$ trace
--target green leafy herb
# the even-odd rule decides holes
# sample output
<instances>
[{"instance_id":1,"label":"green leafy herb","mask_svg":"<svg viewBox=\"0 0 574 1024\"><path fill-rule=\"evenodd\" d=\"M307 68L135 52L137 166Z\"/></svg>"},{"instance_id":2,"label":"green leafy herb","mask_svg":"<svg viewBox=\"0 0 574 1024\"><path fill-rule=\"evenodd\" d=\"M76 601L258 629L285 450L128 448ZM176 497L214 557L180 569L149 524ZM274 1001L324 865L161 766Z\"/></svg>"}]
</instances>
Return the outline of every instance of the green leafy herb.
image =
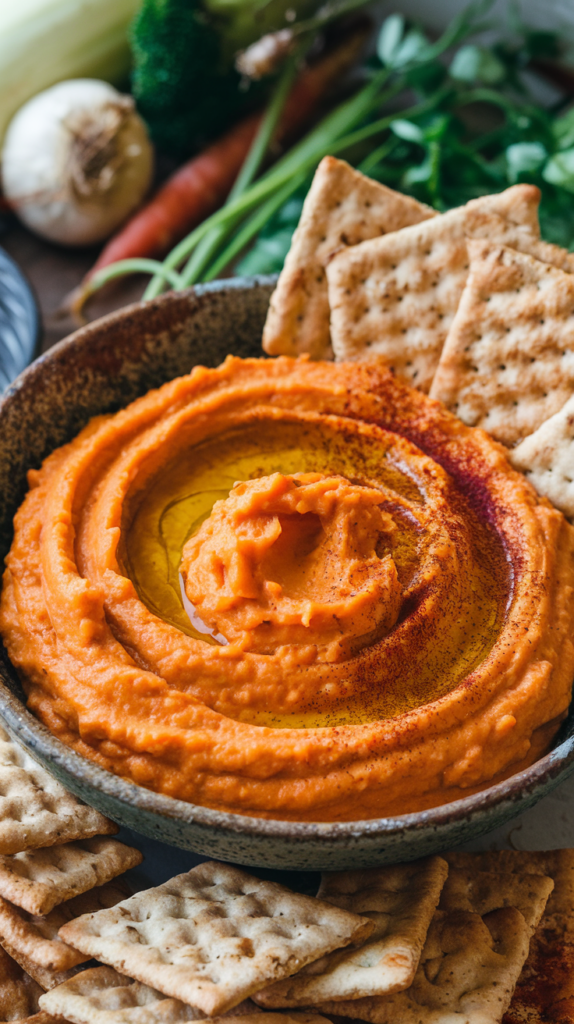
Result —
<instances>
[{"instance_id":1,"label":"green leafy herb","mask_svg":"<svg viewBox=\"0 0 574 1024\"><path fill-rule=\"evenodd\" d=\"M554 57L560 52L556 34L531 30L526 26L514 23L513 29L520 34L512 43L502 39L489 49L467 42L456 51L447 69L437 57L427 61L428 49L420 48L423 59L408 69L405 77L419 100L434 100L429 109L415 116L407 110L390 122L387 140L379 145L381 157L373 159L363 155L361 169L377 179L444 211L480 195L501 190L520 181L532 181L542 189L540 215L543 237L574 249L574 108L559 116L535 103L521 74L532 58ZM241 273L279 270L279 251L287 251L280 210L236 269ZM378 59L394 66L409 30L402 16L392 15L383 25L378 44ZM273 247L275 233L281 240L281 246Z\"/></svg>"},{"instance_id":2,"label":"green leafy herb","mask_svg":"<svg viewBox=\"0 0 574 1024\"><path fill-rule=\"evenodd\" d=\"M312 174L324 154L340 155L379 181L406 192L442 211L484 194L499 191L518 181L533 181L543 190L540 214L543 237L574 249L574 111L546 110L534 101L523 73L532 58L556 54L558 47L557 37L520 26L518 38L509 41L502 36L489 50L468 41L484 24L482 18L491 0L480 0L462 9L439 40L430 42L418 26L409 26L401 15L392 15L384 22L378 39L377 57L368 64L367 84L332 112L268 170L233 193L225 206L205 221L172 251L151 282L145 295L152 298L173 281L170 272L178 273L178 287L213 278L246 251L235 269L245 274L279 271L286 254ZM92 278L91 291L122 271L120 263ZM402 111L397 113L398 98L406 98ZM384 110L392 98L394 114ZM459 49L446 61L446 54L458 45Z\"/></svg>"},{"instance_id":3,"label":"green leafy herb","mask_svg":"<svg viewBox=\"0 0 574 1024\"><path fill-rule=\"evenodd\" d=\"M546 164L542 172L544 180L549 183L560 187L574 194L574 148L554 154Z\"/></svg>"}]
</instances>

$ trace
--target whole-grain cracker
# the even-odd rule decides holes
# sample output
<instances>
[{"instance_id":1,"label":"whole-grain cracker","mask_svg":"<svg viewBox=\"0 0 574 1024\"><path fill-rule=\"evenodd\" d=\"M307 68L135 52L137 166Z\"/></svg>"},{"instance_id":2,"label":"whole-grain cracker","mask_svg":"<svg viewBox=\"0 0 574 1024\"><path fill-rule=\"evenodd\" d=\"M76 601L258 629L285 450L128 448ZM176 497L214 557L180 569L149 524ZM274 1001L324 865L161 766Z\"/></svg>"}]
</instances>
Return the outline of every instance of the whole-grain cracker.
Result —
<instances>
[{"instance_id":1,"label":"whole-grain cracker","mask_svg":"<svg viewBox=\"0 0 574 1024\"><path fill-rule=\"evenodd\" d=\"M485 241L469 241L470 273L439 362L431 390L431 396L442 401L468 425L485 429L497 440L510 447L536 430L542 423L561 409L574 390L574 276L515 249Z\"/></svg>"},{"instance_id":2,"label":"whole-grain cracker","mask_svg":"<svg viewBox=\"0 0 574 1024\"><path fill-rule=\"evenodd\" d=\"M0 726L0 854L14 854L28 849L50 846L99 834L110 834L118 831L117 826L93 808L82 803L71 794L43 768Z\"/></svg>"},{"instance_id":3,"label":"whole-grain cracker","mask_svg":"<svg viewBox=\"0 0 574 1024\"><path fill-rule=\"evenodd\" d=\"M315 959L336 948L365 941L375 927L371 921L312 898L296 894L275 883L261 881L237 869L217 862L206 862L156 888L138 894L114 908L73 920L59 931L62 940L170 996L197 1007L212 1016L226 1011L268 983L288 976Z\"/></svg>"},{"instance_id":4,"label":"whole-grain cracker","mask_svg":"<svg viewBox=\"0 0 574 1024\"><path fill-rule=\"evenodd\" d=\"M399 375L424 392L429 391L443 346L459 304L468 273L467 237L486 238L521 247L537 239L534 233L539 193L534 186L518 185L496 196L482 197L436 218L344 250L333 258L326 267L331 315L331 336L336 359L343 360L382 356Z\"/></svg>"},{"instance_id":5,"label":"whole-grain cracker","mask_svg":"<svg viewBox=\"0 0 574 1024\"><path fill-rule=\"evenodd\" d=\"M334 952L309 965L292 977L264 989L255 996L256 1002L265 1007L300 1006L317 1004L326 1000L354 999L393 992L407 988L413 981L430 923L448 872L448 864L438 856L420 861L388 867L324 874L317 897L340 907L368 917L376 923L374 933L361 948Z\"/></svg>"},{"instance_id":6,"label":"whole-grain cracker","mask_svg":"<svg viewBox=\"0 0 574 1024\"><path fill-rule=\"evenodd\" d=\"M39 985L23 971L21 967L0 946L0 1021L17 1021L28 1017L38 1011L40 998L42 991Z\"/></svg>"},{"instance_id":7,"label":"whole-grain cracker","mask_svg":"<svg viewBox=\"0 0 574 1024\"><path fill-rule=\"evenodd\" d=\"M218 1018L209 1019L227 1024L331 1024L326 1018L311 1010L305 1011L294 1011L272 1012L261 1010L248 1016L235 1016L234 1011Z\"/></svg>"},{"instance_id":8,"label":"whole-grain cracker","mask_svg":"<svg viewBox=\"0 0 574 1024\"><path fill-rule=\"evenodd\" d=\"M481 871L477 867L465 869L452 867L440 896L439 909L451 911L456 910L472 911L482 916L500 908L512 907L521 913L532 933L536 927L551 895L554 886L553 879L547 874L530 870L521 870L517 867L515 871L506 873L501 870Z\"/></svg>"},{"instance_id":9,"label":"whole-grain cracker","mask_svg":"<svg viewBox=\"0 0 574 1024\"><path fill-rule=\"evenodd\" d=\"M460 871L511 874L515 873L523 875L529 874L547 875L553 878L560 872L568 872L574 869L574 849L560 849L544 851L530 851L514 850L493 850L473 852L465 851L447 851L440 855L453 867ZM550 896L546 911L553 900L553 895Z\"/></svg>"},{"instance_id":10,"label":"whole-grain cracker","mask_svg":"<svg viewBox=\"0 0 574 1024\"><path fill-rule=\"evenodd\" d=\"M441 896L441 900L430 927L415 978L409 989L394 994L350 1001L319 1004L320 1011L368 1021L374 1024L498 1024L509 1004L517 981L528 954L530 938L541 916L552 884L550 879L538 878L532 891L536 893L529 913L530 924L516 907L504 905L510 889L514 891L511 876L489 874L489 879L477 894L471 887L466 886L466 901L474 909L461 909L466 880L453 877L457 869L452 869ZM479 913L477 908L494 907L498 908Z\"/></svg>"},{"instance_id":11,"label":"whole-grain cracker","mask_svg":"<svg viewBox=\"0 0 574 1024\"><path fill-rule=\"evenodd\" d=\"M83 892L105 883L141 863L143 856L141 852L114 839L99 836L89 839L27 851L12 855L0 855L0 895L11 902L35 915L46 915L57 905Z\"/></svg>"},{"instance_id":12,"label":"whole-grain cracker","mask_svg":"<svg viewBox=\"0 0 574 1024\"><path fill-rule=\"evenodd\" d=\"M67 971L90 958L59 939L58 930L65 924L82 915L113 907L130 896L130 890L122 880L115 880L85 892L54 908L46 915L32 915L0 897L0 943L5 947L9 944L11 953L18 961L22 956L43 968L58 972Z\"/></svg>"},{"instance_id":13,"label":"whole-grain cracker","mask_svg":"<svg viewBox=\"0 0 574 1024\"><path fill-rule=\"evenodd\" d=\"M319 164L310 189L282 271L271 299L263 334L263 348L270 354L295 356L306 352L316 359L332 358L329 323L329 305L325 267L329 257L342 246L351 246L436 216L433 210L411 198L385 187L350 167L346 162L327 155Z\"/></svg>"},{"instance_id":14,"label":"whole-grain cracker","mask_svg":"<svg viewBox=\"0 0 574 1024\"><path fill-rule=\"evenodd\" d=\"M509 454L510 462L526 476L540 494L547 498L570 519L574 519L574 394L568 400L559 411L542 423L537 430L523 439Z\"/></svg>"}]
</instances>

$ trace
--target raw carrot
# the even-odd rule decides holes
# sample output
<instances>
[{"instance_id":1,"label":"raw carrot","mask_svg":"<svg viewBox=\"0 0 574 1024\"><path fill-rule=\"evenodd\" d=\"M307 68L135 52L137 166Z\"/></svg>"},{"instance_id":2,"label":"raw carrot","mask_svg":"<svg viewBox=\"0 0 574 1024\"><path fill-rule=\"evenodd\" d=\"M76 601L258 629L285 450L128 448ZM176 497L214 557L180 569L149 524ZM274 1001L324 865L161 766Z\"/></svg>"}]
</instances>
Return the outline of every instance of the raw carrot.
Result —
<instances>
[{"instance_id":1,"label":"raw carrot","mask_svg":"<svg viewBox=\"0 0 574 1024\"><path fill-rule=\"evenodd\" d=\"M150 201L108 242L83 284L104 267L121 259L137 257L160 257L195 226L224 202L247 155L260 123L261 115L257 114L244 119L199 155L191 159L173 174ZM295 84L285 106L275 141L289 137L309 120L326 91L357 58L365 37L365 32L361 30L316 63L304 70Z\"/></svg>"},{"instance_id":2,"label":"raw carrot","mask_svg":"<svg viewBox=\"0 0 574 1024\"><path fill-rule=\"evenodd\" d=\"M143 256L156 257L163 255L190 229L221 205L229 192L257 131L261 117L253 115L237 124L226 134L176 171L158 191L148 204L138 211L116 235L107 243L90 273L89 277L102 268L121 259Z\"/></svg>"}]
</instances>

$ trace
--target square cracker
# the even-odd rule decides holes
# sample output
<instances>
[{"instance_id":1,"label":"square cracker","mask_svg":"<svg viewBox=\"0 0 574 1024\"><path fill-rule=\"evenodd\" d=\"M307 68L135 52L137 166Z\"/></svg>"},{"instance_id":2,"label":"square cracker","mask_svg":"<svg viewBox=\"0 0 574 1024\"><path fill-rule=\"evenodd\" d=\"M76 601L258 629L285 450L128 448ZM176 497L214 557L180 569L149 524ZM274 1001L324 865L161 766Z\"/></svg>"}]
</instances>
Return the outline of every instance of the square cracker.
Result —
<instances>
[{"instance_id":1,"label":"square cracker","mask_svg":"<svg viewBox=\"0 0 574 1024\"><path fill-rule=\"evenodd\" d=\"M474 852L462 851L448 851L441 855L452 867L460 871L512 874L542 874L555 878L558 873L574 870L574 849L557 849L546 851L503 850L494 850Z\"/></svg>"},{"instance_id":2,"label":"square cracker","mask_svg":"<svg viewBox=\"0 0 574 1024\"><path fill-rule=\"evenodd\" d=\"M74 1024L181 1024L206 1018L203 1013L195 1007L183 1003L116 972L113 968L100 966L83 971L72 979L40 997L40 1004L44 1010L56 1016L64 1017ZM257 1014L257 1008L249 999L233 1010L235 1018L242 1021L251 1014Z\"/></svg>"},{"instance_id":3,"label":"square cracker","mask_svg":"<svg viewBox=\"0 0 574 1024\"><path fill-rule=\"evenodd\" d=\"M470 274L442 353L430 394L443 402L468 425L485 429L496 439L509 447L536 430L542 423L561 409L574 390L574 276L522 252L486 241L469 241Z\"/></svg>"},{"instance_id":4,"label":"square cracker","mask_svg":"<svg viewBox=\"0 0 574 1024\"><path fill-rule=\"evenodd\" d=\"M6 949L9 945L11 954L19 963L24 958L26 968L34 976L33 964L54 972L67 971L90 958L59 939L58 931L62 926L80 916L113 907L131 895L130 889L120 881L112 881L75 897L53 909L45 916L31 915L0 897L0 942Z\"/></svg>"},{"instance_id":5,"label":"square cracker","mask_svg":"<svg viewBox=\"0 0 574 1024\"><path fill-rule=\"evenodd\" d=\"M438 856L411 863L374 869L343 872L323 875L318 897L344 909L351 909L375 921L375 930L369 940L359 949L337 951L311 964L292 977L263 990L255 996L255 1002L266 1007L297 1006L311 1005L328 1000L354 999L397 991L408 987L413 981L429 926L448 872L448 864Z\"/></svg>"},{"instance_id":6,"label":"square cracker","mask_svg":"<svg viewBox=\"0 0 574 1024\"><path fill-rule=\"evenodd\" d=\"M71 1022L66 1021L62 1016L55 1017L42 1010L18 1022L18 1024L71 1024Z\"/></svg>"},{"instance_id":7,"label":"square cracker","mask_svg":"<svg viewBox=\"0 0 574 1024\"><path fill-rule=\"evenodd\" d=\"M532 903L528 923L519 909L510 904L512 892L523 905L528 886L521 888L512 881L513 876L488 874L479 890L469 884L468 873L452 869L432 921L413 983L408 989L394 994L350 1001L319 1004L321 1012L338 1014L379 1024L498 1024L508 1005L528 952L530 937L542 914L552 884L550 879L537 876L530 889Z\"/></svg>"},{"instance_id":8,"label":"square cracker","mask_svg":"<svg viewBox=\"0 0 574 1024\"><path fill-rule=\"evenodd\" d=\"M21 967L0 946L0 1021L15 1021L23 1019L37 1012L40 998L42 991L39 985L23 971Z\"/></svg>"},{"instance_id":9,"label":"square cracker","mask_svg":"<svg viewBox=\"0 0 574 1024\"><path fill-rule=\"evenodd\" d=\"M54 845L99 834L110 834L118 831L117 826L96 810L80 802L43 768L0 726L0 854L13 854L29 849Z\"/></svg>"},{"instance_id":10,"label":"square cracker","mask_svg":"<svg viewBox=\"0 0 574 1024\"><path fill-rule=\"evenodd\" d=\"M454 852L446 855L450 863L470 871L497 870L520 872L544 872L552 877L555 883L538 928L531 941L529 954L516 988L510 1006L503 1019L504 1024L544 1024L548 1021L569 1020L574 1017L574 849L532 852L526 851L487 851L479 853Z\"/></svg>"},{"instance_id":11,"label":"square cracker","mask_svg":"<svg viewBox=\"0 0 574 1024\"><path fill-rule=\"evenodd\" d=\"M262 881L227 865L208 861L158 887L135 895L115 908L79 918L63 927L59 933L62 940L143 982L149 983L165 994L196 1006L209 1015L225 1012L272 980L279 980L335 948L367 940L375 925L369 920L336 908L327 903L294 893L275 883Z\"/></svg>"},{"instance_id":12,"label":"square cracker","mask_svg":"<svg viewBox=\"0 0 574 1024\"><path fill-rule=\"evenodd\" d=\"M486 238L520 247L537 239L536 214L540 193L534 186L517 185L495 196L483 197L431 220L339 252L326 267L331 315L331 332L335 358L339 360L359 359L379 355L387 361L396 373L424 392L429 391L445 340L458 307L468 273L467 237Z\"/></svg>"},{"instance_id":13,"label":"square cracker","mask_svg":"<svg viewBox=\"0 0 574 1024\"><path fill-rule=\"evenodd\" d=\"M67 971L55 971L50 968L43 967L16 950L12 948L9 942L5 942L2 947L5 951L22 969L27 974L37 983L44 992L64 983L84 968L80 965Z\"/></svg>"},{"instance_id":14,"label":"square cracker","mask_svg":"<svg viewBox=\"0 0 574 1024\"><path fill-rule=\"evenodd\" d=\"M544 496L569 519L574 520L574 395L572 395L559 411L541 424L536 431L529 435L508 454L513 466L524 474L540 494Z\"/></svg>"},{"instance_id":15,"label":"square cracker","mask_svg":"<svg viewBox=\"0 0 574 1024\"><path fill-rule=\"evenodd\" d=\"M45 1011L40 1010L40 1011L18 1022L18 1024L70 1024L72 1023L67 1021L62 1017L55 1017L49 1014Z\"/></svg>"},{"instance_id":16,"label":"square cracker","mask_svg":"<svg viewBox=\"0 0 574 1024\"><path fill-rule=\"evenodd\" d=\"M143 859L141 852L114 839L102 837L96 837L56 846L41 848L12 855L0 855L0 896L35 915L46 915L57 905L96 886L102 885L140 863Z\"/></svg>"},{"instance_id":17,"label":"square cracker","mask_svg":"<svg viewBox=\"0 0 574 1024\"><path fill-rule=\"evenodd\" d=\"M230 1012L221 1017L211 1019L228 1024L332 1024L327 1019L312 1010L276 1013L261 1010L256 1007L254 1013L247 1015L235 1016L235 1011Z\"/></svg>"},{"instance_id":18,"label":"square cracker","mask_svg":"<svg viewBox=\"0 0 574 1024\"><path fill-rule=\"evenodd\" d=\"M319 164L310 189L282 271L271 299L263 334L263 349L271 355L284 354L294 356L308 352L315 360L332 358L329 323L329 306L325 268L328 258L342 246L351 246L436 216L435 211L411 198L387 188L350 167L346 162L327 156Z\"/></svg>"},{"instance_id":19,"label":"square cracker","mask_svg":"<svg viewBox=\"0 0 574 1024\"><path fill-rule=\"evenodd\" d=\"M548 875L532 869L522 870L517 866L513 872L506 873L501 869L486 871L478 870L478 866L466 869L452 867L440 897L439 909L448 910L472 911L482 916L498 909L512 907L520 912L532 934L538 924L554 888L553 879Z\"/></svg>"},{"instance_id":20,"label":"square cracker","mask_svg":"<svg viewBox=\"0 0 574 1024\"><path fill-rule=\"evenodd\" d=\"M83 972L71 981L41 997L41 1005L51 1013L64 1016L74 1024L180 1024L205 1018L201 1011L120 974L110 967L98 967ZM228 1024L255 1024L288 1024L291 1019L297 1024L316 1024L324 1019L315 1014L295 1014L289 1017L261 1012L250 1000L246 1000L223 1018L211 1018L215 1021L224 1020Z\"/></svg>"}]
</instances>

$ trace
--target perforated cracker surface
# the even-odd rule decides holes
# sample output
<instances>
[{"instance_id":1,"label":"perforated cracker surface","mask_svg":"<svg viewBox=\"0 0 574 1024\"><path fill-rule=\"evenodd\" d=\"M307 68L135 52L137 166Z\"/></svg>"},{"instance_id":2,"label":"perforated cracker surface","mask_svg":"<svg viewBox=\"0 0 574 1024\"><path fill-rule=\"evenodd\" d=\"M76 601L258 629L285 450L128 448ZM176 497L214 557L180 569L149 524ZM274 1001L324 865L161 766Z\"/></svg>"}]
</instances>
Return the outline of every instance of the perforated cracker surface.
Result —
<instances>
[{"instance_id":1,"label":"perforated cracker surface","mask_svg":"<svg viewBox=\"0 0 574 1024\"><path fill-rule=\"evenodd\" d=\"M435 912L414 981L407 990L387 996L322 1004L322 1012L334 1013L380 1024L498 1024L510 1002L512 994L527 956L532 929L539 921L544 908L544 899L539 900L529 925L516 907L502 905L508 893L509 876L491 876L490 891L482 889L477 907L500 905L497 909L481 914L475 910L459 909L463 880L454 880L450 897L446 885L441 898L441 907ZM472 901L472 891L467 889L467 898Z\"/></svg>"},{"instance_id":2,"label":"perforated cracker surface","mask_svg":"<svg viewBox=\"0 0 574 1024\"><path fill-rule=\"evenodd\" d=\"M52 1013L66 1017L75 1024L180 1024L205 1018L201 1011L120 974L108 967L100 967L86 970L69 982L41 997L41 1004ZM224 1020L229 1024L250 1024L254 1021L260 1024L319 1024L324 1019L315 1014L296 1014L288 1017L264 1013L247 999L223 1018L211 1018L215 1021Z\"/></svg>"},{"instance_id":3,"label":"perforated cracker surface","mask_svg":"<svg viewBox=\"0 0 574 1024\"><path fill-rule=\"evenodd\" d=\"M14 854L28 849L50 846L77 839L90 837L99 833L108 834L117 832L117 826L94 809L82 803L73 796L15 742L0 725L0 854Z\"/></svg>"},{"instance_id":4,"label":"perforated cracker surface","mask_svg":"<svg viewBox=\"0 0 574 1024\"><path fill-rule=\"evenodd\" d=\"M396 373L424 392L429 391L445 340L458 307L468 273L466 237L488 238L514 245L527 244L533 240L531 212L537 210L538 190L528 186L516 186L499 195L471 201L465 206L428 221L358 245L336 255L326 268L331 316L331 337L336 360L359 359L374 355L382 356ZM524 226L516 225L518 216L524 216Z\"/></svg>"},{"instance_id":5,"label":"perforated cracker surface","mask_svg":"<svg viewBox=\"0 0 574 1024\"><path fill-rule=\"evenodd\" d=\"M0 897L0 943L5 946L9 945L11 954L35 976L31 962L51 971L59 972L66 971L90 958L68 945L59 938L58 931L63 925L80 916L114 906L131 894L129 888L118 880L93 889L77 896L53 909L46 916L32 915Z\"/></svg>"},{"instance_id":6,"label":"perforated cracker surface","mask_svg":"<svg viewBox=\"0 0 574 1024\"><path fill-rule=\"evenodd\" d=\"M170 996L197 1007L211 1015L230 1009L269 981L284 978L330 950L366 939L374 929L371 921L308 897L295 894L275 883L261 881L237 869L208 861L156 888L142 892L114 908L71 921L59 933L62 940Z\"/></svg>"},{"instance_id":7,"label":"perforated cracker surface","mask_svg":"<svg viewBox=\"0 0 574 1024\"><path fill-rule=\"evenodd\" d=\"M434 211L413 199L383 186L350 167L346 162L327 156L319 164L303 208L302 215L275 290L272 296L263 335L263 349L272 355L283 354L294 356L307 352L315 359L331 358L329 307L325 266L329 257L343 246L353 246L367 239L373 238L435 216Z\"/></svg>"},{"instance_id":8,"label":"perforated cracker surface","mask_svg":"<svg viewBox=\"0 0 574 1024\"><path fill-rule=\"evenodd\" d=\"M574 276L521 252L484 241L469 241L470 274L443 351L431 390L431 396L440 400L468 425L486 429L494 438L509 446L524 438L561 409L574 390Z\"/></svg>"},{"instance_id":9,"label":"perforated cracker surface","mask_svg":"<svg viewBox=\"0 0 574 1024\"><path fill-rule=\"evenodd\" d=\"M529 435L514 449L510 453L510 459L515 468L523 472L539 493L546 497L570 519L574 519L574 397L572 395L559 411L540 425L536 431Z\"/></svg>"},{"instance_id":10,"label":"perforated cracker surface","mask_svg":"<svg viewBox=\"0 0 574 1024\"><path fill-rule=\"evenodd\" d=\"M417 862L376 869L351 871L324 875L318 896L339 907L365 915L375 922L374 935L359 949L347 949L332 953L309 965L296 975L259 992L254 998L261 1006L270 1007L312 1005L325 1000L353 999L398 991L407 988L413 980L432 916L436 908L448 871L447 863L438 856Z\"/></svg>"},{"instance_id":11,"label":"perforated cracker surface","mask_svg":"<svg viewBox=\"0 0 574 1024\"><path fill-rule=\"evenodd\" d=\"M41 915L49 913L55 906L81 893L107 882L118 875L139 864L143 858L141 852L113 839L102 837L94 838L28 851L13 855L0 855L0 895L11 902L33 914Z\"/></svg>"},{"instance_id":12,"label":"perforated cracker surface","mask_svg":"<svg viewBox=\"0 0 574 1024\"><path fill-rule=\"evenodd\" d=\"M84 971L41 997L40 1005L51 1014L63 1016L75 1023L84 1024L182 1024L200 1019L204 1016L200 1011L177 1000L167 997L146 985L128 978L109 967L97 967Z\"/></svg>"},{"instance_id":13,"label":"perforated cracker surface","mask_svg":"<svg viewBox=\"0 0 574 1024\"><path fill-rule=\"evenodd\" d=\"M478 853L449 853L447 858L451 864L468 872L501 871L525 874L543 872L554 879L555 885L547 903L538 928L531 940L528 958L521 974L510 1005L503 1018L503 1024L546 1024L550 1021L568 1021L572 1015L572 1000L574 968L574 849L561 849L546 851L485 851Z\"/></svg>"}]
</instances>

